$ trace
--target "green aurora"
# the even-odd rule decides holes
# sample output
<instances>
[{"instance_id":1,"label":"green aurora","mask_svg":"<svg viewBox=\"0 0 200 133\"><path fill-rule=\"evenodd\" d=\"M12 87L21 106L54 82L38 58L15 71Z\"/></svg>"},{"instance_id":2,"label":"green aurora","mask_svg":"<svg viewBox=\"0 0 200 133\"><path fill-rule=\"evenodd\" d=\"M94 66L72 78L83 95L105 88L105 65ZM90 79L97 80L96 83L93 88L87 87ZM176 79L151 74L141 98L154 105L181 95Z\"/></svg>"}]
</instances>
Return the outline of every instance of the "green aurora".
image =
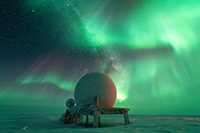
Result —
<instances>
[{"instance_id":1,"label":"green aurora","mask_svg":"<svg viewBox=\"0 0 200 133\"><path fill-rule=\"evenodd\" d=\"M142 1L139 7L136 7L136 2L128 0L124 1L119 1L121 0L115 2L111 1L103 2L102 1L96 2L90 2L94 6L89 6L87 2L66 1L62 0L58 1L52 0L48 2L44 0L35 0L28 3L28 9L45 9L49 8L52 9L48 12L56 12L63 18L59 18L65 22L68 22L63 19L68 18L68 10L73 11L73 19L77 17L79 22L72 22L72 27L76 30L83 31L83 40L87 41L87 47L109 46L124 45L131 48L135 49L146 48L151 48L160 47L168 45L172 46L175 52L186 52L191 50L197 48L199 40L198 33L200 29L198 25L200 20L199 19L200 10L199 9L199 1L197 0L189 2L185 0L183 1L177 0L173 1L169 0L161 1L154 1L150 0ZM128 4L130 9L126 9ZM77 40L76 36L73 40ZM67 29L69 27L62 27ZM83 42L82 45L86 45ZM47 5L51 5L50 7Z\"/></svg>"},{"instance_id":2,"label":"green aurora","mask_svg":"<svg viewBox=\"0 0 200 133\"><path fill-rule=\"evenodd\" d=\"M111 57L113 70L107 73L113 80L116 85L117 91L117 96L116 107L127 107L131 108L131 113L142 114L184 114L195 115L199 114L200 108L199 109L200 100L199 96L200 92L199 86L200 64L200 44L200 1L196 0L191 1L185 0L166 0L162 1L156 0L142 0L141 2L128 0L106 1L87 1L83 0L79 1L53 0L30 0L25 2L24 10L38 15L42 12L47 12L48 15L58 16L54 19L59 22L54 24L58 26L62 25L63 32L60 38L64 42L70 43L86 52L97 51L103 48ZM22 85L50 83L64 90L73 91L78 80L83 75L88 71L83 71L79 77L66 77L50 67L46 72L41 74L39 71L24 74L14 83ZM110 63L102 63L93 70L105 72L106 66ZM170 49L169 52L157 54L161 48L166 49ZM68 30L73 31L72 36L68 39ZM127 55L125 50L131 51ZM64 44L61 44L64 49Z\"/></svg>"}]
</instances>

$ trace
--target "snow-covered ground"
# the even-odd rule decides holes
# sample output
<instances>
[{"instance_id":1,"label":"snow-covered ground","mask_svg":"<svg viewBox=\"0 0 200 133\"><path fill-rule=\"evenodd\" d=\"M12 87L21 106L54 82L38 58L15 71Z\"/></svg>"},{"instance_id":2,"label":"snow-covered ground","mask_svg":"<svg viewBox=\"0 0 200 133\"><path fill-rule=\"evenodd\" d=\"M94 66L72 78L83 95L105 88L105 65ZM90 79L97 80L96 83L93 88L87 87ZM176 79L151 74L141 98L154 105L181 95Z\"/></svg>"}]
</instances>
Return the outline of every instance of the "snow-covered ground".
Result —
<instances>
[{"instance_id":1,"label":"snow-covered ground","mask_svg":"<svg viewBox=\"0 0 200 133\"><path fill-rule=\"evenodd\" d=\"M89 118L89 126L87 129L84 124L84 120L82 124L63 124L63 121L59 120L61 114L17 114L7 115L3 114L5 115L0 115L0 132L20 132L24 131L29 132L65 132L69 133L74 132L85 132L89 133L96 132L122 132L149 132L200 132L200 116L164 116L152 115L154 116L148 115L129 115L131 124L124 125L123 115L101 115L101 123L100 121L101 128L93 128L92 123L93 119L91 115ZM85 121L85 116L84 119Z\"/></svg>"}]
</instances>

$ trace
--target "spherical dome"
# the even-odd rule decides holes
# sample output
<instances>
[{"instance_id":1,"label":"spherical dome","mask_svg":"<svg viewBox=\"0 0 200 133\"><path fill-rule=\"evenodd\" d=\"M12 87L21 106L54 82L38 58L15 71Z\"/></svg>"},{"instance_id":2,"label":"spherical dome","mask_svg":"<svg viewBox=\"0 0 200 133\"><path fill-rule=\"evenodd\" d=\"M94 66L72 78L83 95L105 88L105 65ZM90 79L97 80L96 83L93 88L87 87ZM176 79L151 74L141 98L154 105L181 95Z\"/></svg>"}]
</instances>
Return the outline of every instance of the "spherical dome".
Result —
<instances>
[{"instance_id":1,"label":"spherical dome","mask_svg":"<svg viewBox=\"0 0 200 133\"><path fill-rule=\"evenodd\" d=\"M71 98L66 101L66 105L68 108L72 108L75 104L75 103L74 99Z\"/></svg>"},{"instance_id":2,"label":"spherical dome","mask_svg":"<svg viewBox=\"0 0 200 133\"><path fill-rule=\"evenodd\" d=\"M78 106L83 107L86 105L96 105L100 107L113 107L115 103L116 99L116 88L111 78L104 74L98 72L95 72L87 74L81 78L78 82L76 86L74 95L76 103Z\"/></svg>"}]
</instances>

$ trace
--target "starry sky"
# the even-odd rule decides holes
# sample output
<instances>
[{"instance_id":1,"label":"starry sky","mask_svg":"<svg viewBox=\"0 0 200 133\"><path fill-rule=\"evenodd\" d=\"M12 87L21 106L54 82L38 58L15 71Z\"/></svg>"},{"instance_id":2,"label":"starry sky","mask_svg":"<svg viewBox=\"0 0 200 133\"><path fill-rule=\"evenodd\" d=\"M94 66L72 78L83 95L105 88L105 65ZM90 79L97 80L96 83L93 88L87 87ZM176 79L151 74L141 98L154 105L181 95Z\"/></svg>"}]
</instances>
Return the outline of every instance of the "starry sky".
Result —
<instances>
[{"instance_id":1,"label":"starry sky","mask_svg":"<svg viewBox=\"0 0 200 133\"><path fill-rule=\"evenodd\" d=\"M200 36L200 0L195 0L191 1L185 0L110 0L103 1L85 0L1 0L0 6L0 105L5 109L14 108L18 107L20 111L27 110L31 107L49 107L57 110L65 108L65 101L69 98L73 97L76 84L81 77L87 73L96 71L104 73L111 77L115 84L117 89L117 100L114 107L127 107L131 109L130 113L137 114L163 114L186 115L199 115L200 110L199 106L200 102Z\"/></svg>"}]
</instances>

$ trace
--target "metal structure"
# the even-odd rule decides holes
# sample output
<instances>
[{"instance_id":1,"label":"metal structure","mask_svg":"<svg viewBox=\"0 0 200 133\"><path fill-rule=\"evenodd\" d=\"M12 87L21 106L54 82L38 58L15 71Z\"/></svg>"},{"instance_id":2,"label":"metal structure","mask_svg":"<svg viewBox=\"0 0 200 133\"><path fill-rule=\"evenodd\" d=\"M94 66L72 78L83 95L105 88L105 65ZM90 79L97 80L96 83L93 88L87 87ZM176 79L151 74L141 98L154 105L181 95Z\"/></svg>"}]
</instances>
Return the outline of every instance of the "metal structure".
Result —
<instances>
[{"instance_id":1,"label":"metal structure","mask_svg":"<svg viewBox=\"0 0 200 133\"><path fill-rule=\"evenodd\" d=\"M74 123L78 123L83 121L83 115L85 115L86 117L86 128L88 125L89 117L87 116L91 115L94 117L93 123L93 127L100 127L100 115L103 114L123 114L124 118L125 124L129 124L129 117L128 113L129 109L127 108L113 108L113 106L116 100L116 89L114 84L112 80L106 75L101 73L95 72L96 73L91 73L87 74L80 79L76 86L75 91L75 100L74 99L71 98L66 101L66 105L68 108L64 114L62 115L60 119L64 121L65 124ZM74 106L76 101L77 106Z\"/></svg>"}]
</instances>

